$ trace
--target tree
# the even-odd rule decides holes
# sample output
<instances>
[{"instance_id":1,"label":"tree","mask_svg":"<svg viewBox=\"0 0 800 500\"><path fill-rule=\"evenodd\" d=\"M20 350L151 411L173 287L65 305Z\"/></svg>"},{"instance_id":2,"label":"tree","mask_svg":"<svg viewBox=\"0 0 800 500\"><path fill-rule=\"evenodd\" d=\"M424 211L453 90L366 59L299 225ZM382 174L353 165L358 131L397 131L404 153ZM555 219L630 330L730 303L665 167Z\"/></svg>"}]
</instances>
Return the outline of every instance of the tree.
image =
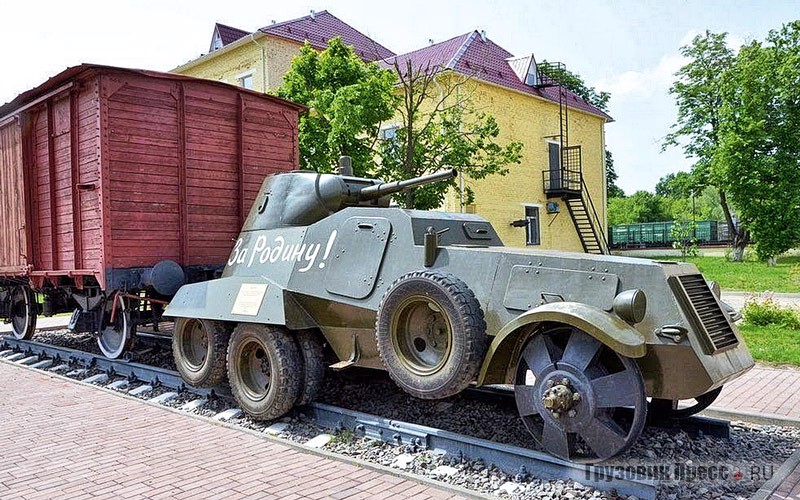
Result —
<instances>
[{"instance_id":1,"label":"tree","mask_svg":"<svg viewBox=\"0 0 800 500\"><path fill-rule=\"evenodd\" d=\"M603 111L608 111L608 103L610 99L610 93L604 91L598 92L595 88L587 86L583 80L579 75L568 70L563 66L549 63L545 59L538 67L545 75L560 83L562 86L576 94L592 105Z\"/></svg>"},{"instance_id":2,"label":"tree","mask_svg":"<svg viewBox=\"0 0 800 500\"><path fill-rule=\"evenodd\" d=\"M682 198L689 198L695 194L697 183L689 173L681 171L676 173L670 173L662 177L656 185L655 190L656 194L663 197Z\"/></svg>"},{"instance_id":3,"label":"tree","mask_svg":"<svg viewBox=\"0 0 800 500\"><path fill-rule=\"evenodd\" d=\"M741 219L752 232L758 256L774 263L776 256L798 244L800 240L800 148L800 21L794 21L770 32L765 44L754 42L741 48L723 91L725 99L720 112L719 152L714 156L712 173L721 183L739 209Z\"/></svg>"},{"instance_id":4,"label":"tree","mask_svg":"<svg viewBox=\"0 0 800 500\"><path fill-rule=\"evenodd\" d=\"M610 151L606 150L605 155L606 180L607 194L608 198L617 198L624 197L625 193L620 187L616 185L616 181L619 175L615 171L614 166L614 162L612 154Z\"/></svg>"},{"instance_id":5,"label":"tree","mask_svg":"<svg viewBox=\"0 0 800 500\"><path fill-rule=\"evenodd\" d=\"M506 175L509 165L521 162L522 143L514 141L501 145L497 140L500 130L496 120L489 114L479 112L472 107L470 77L451 72L443 72L437 67L429 65L417 67L409 59L404 63L394 60L394 68L399 84L400 104L396 112L401 122L392 139L382 141L380 147L380 164L377 169L378 175L385 179L400 180L435 172L444 168L456 168L463 178L482 179L493 174ZM405 208L430 209L441 206L448 188L458 186L455 181L435 183L407 191L397 199ZM459 190L462 206L472 203L473 192L467 187Z\"/></svg>"},{"instance_id":6,"label":"tree","mask_svg":"<svg viewBox=\"0 0 800 500\"><path fill-rule=\"evenodd\" d=\"M706 31L704 35L697 35L690 44L681 48L681 53L692 60L675 73L678 79L670 89L670 93L675 96L678 109L677 123L672 126L672 131L666 137L662 147L681 146L686 156L696 160L691 171L696 184L695 191L700 192L707 185L717 186L723 212L733 241L733 260L741 261L749 236L744 225L735 225L722 179L712 174L710 167L719 146L720 112L723 100L723 91L730 74L727 70L733 65L735 58L733 51L726 45L726 33L717 34Z\"/></svg>"},{"instance_id":7,"label":"tree","mask_svg":"<svg viewBox=\"0 0 800 500\"><path fill-rule=\"evenodd\" d=\"M319 53L307 42L292 62L290 70L284 75L283 82L277 91L278 96L309 106L309 112L300 116L299 134L300 164L302 168L328 172L338 163L339 156L344 155L352 156L355 173L362 176L375 168L374 149L378 136L380 123L392 117L397 99L394 89L396 79L392 71L380 68L376 63L365 63L355 53L352 47L343 43L339 36L330 40L326 49Z\"/></svg>"},{"instance_id":8,"label":"tree","mask_svg":"<svg viewBox=\"0 0 800 500\"><path fill-rule=\"evenodd\" d=\"M629 196L625 197L609 199L608 216L609 225L667 221L672 220L672 217L664 203L664 199L647 191L640 190Z\"/></svg>"}]
</instances>

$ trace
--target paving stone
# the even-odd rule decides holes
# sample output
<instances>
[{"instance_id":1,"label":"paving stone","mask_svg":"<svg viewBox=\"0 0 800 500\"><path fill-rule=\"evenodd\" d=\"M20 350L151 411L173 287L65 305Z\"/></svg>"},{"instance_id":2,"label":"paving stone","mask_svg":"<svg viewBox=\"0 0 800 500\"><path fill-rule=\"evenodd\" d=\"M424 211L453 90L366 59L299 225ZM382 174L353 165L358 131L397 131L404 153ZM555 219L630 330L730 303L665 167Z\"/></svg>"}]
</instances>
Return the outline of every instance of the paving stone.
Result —
<instances>
[{"instance_id":1,"label":"paving stone","mask_svg":"<svg viewBox=\"0 0 800 500\"><path fill-rule=\"evenodd\" d=\"M46 359L41 361L40 361L31 365L30 364L31 368L40 369L45 369L49 367L53 364L53 360L51 359Z\"/></svg>"},{"instance_id":2,"label":"paving stone","mask_svg":"<svg viewBox=\"0 0 800 500\"><path fill-rule=\"evenodd\" d=\"M237 408L232 408L227 410L226 410L217 414L213 417L215 420L222 421L226 421L239 416L242 414L242 410Z\"/></svg>"},{"instance_id":3,"label":"paving stone","mask_svg":"<svg viewBox=\"0 0 800 500\"><path fill-rule=\"evenodd\" d=\"M195 410L205 405L209 401L203 398L199 398L188 402L179 407L180 410L190 412Z\"/></svg>"},{"instance_id":4,"label":"paving stone","mask_svg":"<svg viewBox=\"0 0 800 500\"><path fill-rule=\"evenodd\" d=\"M159 404L163 404L173 399L179 395L175 392L168 392L149 399L148 401Z\"/></svg>"},{"instance_id":5,"label":"paving stone","mask_svg":"<svg viewBox=\"0 0 800 500\"><path fill-rule=\"evenodd\" d=\"M320 434L306 442L305 445L314 448L321 448L331 441L333 435L327 434Z\"/></svg>"},{"instance_id":6,"label":"paving stone","mask_svg":"<svg viewBox=\"0 0 800 500\"><path fill-rule=\"evenodd\" d=\"M89 383L104 383L108 381L108 375L105 373L100 373L95 375L94 375L82 380L82 382Z\"/></svg>"},{"instance_id":7,"label":"paving stone","mask_svg":"<svg viewBox=\"0 0 800 500\"><path fill-rule=\"evenodd\" d=\"M283 422L278 422L271 425L264 430L265 433L272 435L278 435L288 428L290 424Z\"/></svg>"},{"instance_id":8,"label":"paving stone","mask_svg":"<svg viewBox=\"0 0 800 500\"><path fill-rule=\"evenodd\" d=\"M149 392L153 390L153 387L150 385L142 385L128 391L128 394L135 396L136 396Z\"/></svg>"}]
</instances>

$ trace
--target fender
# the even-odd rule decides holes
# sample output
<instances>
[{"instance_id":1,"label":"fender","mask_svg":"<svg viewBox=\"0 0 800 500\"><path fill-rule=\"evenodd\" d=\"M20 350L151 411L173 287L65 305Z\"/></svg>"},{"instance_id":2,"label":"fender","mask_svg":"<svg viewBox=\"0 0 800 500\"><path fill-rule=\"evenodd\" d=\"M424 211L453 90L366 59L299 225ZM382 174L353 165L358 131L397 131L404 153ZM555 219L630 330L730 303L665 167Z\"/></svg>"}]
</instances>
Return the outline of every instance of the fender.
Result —
<instances>
[{"instance_id":1,"label":"fender","mask_svg":"<svg viewBox=\"0 0 800 500\"><path fill-rule=\"evenodd\" d=\"M542 322L551 322L569 325L584 331L621 355L632 358L640 358L645 356L647 350L644 336L630 325L615 315L593 306L575 302L557 302L544 305L528 311L518 316L506 324L494 338L489 348L477 380L478 385L497 384L506 383L506 375L518 343L525 335Z\"/></svg>"},{"instance_id":2,"label":"fender","mask_svg":"<svg viewBox=\"0 0 800 500\"><path fill-rule=\"evenodd\" d=\"M218 279L185 285L181 287L164 312L164 316L176 318L190 318L278 325L294 328L304 328L315 326L308 316L285 291L285 285L280 285L264 277L231 276Z\"/></svg>"}]
</instances>

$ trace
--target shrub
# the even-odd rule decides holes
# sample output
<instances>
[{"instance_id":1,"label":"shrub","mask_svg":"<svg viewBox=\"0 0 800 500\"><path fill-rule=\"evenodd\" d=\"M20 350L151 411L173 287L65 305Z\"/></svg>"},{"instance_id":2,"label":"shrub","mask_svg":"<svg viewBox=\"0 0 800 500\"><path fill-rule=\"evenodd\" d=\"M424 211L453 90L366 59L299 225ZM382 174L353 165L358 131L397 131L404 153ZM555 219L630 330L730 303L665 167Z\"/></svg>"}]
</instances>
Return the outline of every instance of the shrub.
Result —
<instances>
[{"instance_id":1,"label":"shrub","mask_svg":"<svg viewBox=\"0 0 800 500\"><path fill-rule=\"evenodd\" d=\"M770 292L766 292L762 298L752 297L747 297L742 311L745 322L756 326L781 325L791 329L800 330L800 315L797 310L790 307L785 307L776 302Z\"/></svg>"}]
</instances>

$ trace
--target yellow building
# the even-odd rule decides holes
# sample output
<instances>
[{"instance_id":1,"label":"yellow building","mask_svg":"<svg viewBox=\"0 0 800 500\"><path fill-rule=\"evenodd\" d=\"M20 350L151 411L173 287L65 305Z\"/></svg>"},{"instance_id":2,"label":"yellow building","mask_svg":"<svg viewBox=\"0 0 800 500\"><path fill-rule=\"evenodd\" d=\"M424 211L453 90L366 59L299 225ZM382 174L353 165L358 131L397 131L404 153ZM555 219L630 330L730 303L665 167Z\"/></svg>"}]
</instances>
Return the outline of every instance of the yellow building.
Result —
<instances>
[{"instance_id":1,"label":"yellow building","mask_svg":"<svg viewBox=\"0 0 800 500\"><path fill-rule=\"evenodd\" d=\"M445 211L472 211L490 220L506 245L606 253L606 194L604 124L611 119L608 115L548 78L537 64L532 54L517 58L476 30L457 37L390 59L387 65L405 69L409 65L418 72L433 67L444 77L454 74L469 79L473 106L494 116L501 131L499 142L518 141L524 143L522 163L512 166L507 176L494 175L478 181L462 179L459 186L470 187L474 193L474 205L463 206L460 192L451 193L445 204Z\"/></svg>"},{"instance_id":2,"label":"yellow building","mask_svg":"<svg viewBox=\"0 0 800 500\"><path fill-rule=\"evenodd\" d=\"M326 11L315 13L289 21L271 24L252 33L220 24L215 25L209 52L172 70L176 73L227 82L263 92L272 92L281 85L283 75L289 70L292 58L296 55L306 40L313 47L323 51L330 39L340 35L345 43L354 47L358 55L366 61L380 60L396 55L389 50Z\"/></svg>"},{"instance_id":3,"label":"yellow building","mask_svg":"<svg viewBox=\"0 0 800 500\"><path fill-rule=\"evenodd\" d=\"M390 66L396 61L402 69L408 61L419 68L436 67L445 75L449 72L469 78L474 89L473 106L494 116L501 130L500 142L521 141L524 145L522 163L512 166L507 176L494 175L479 181L459 179L460 188L470 187L474 193L474 205L463 206L459 191L449 194L443 208L448 211L472 211L490 220L506 245L606 253L606 193L604 127L611 117L546 77L532 55L517 58L482 34L475 31L398 56L326 11L290 21L272 24L253 33L217 24L214 30L210 52L173 70L182 74L224 81L266 92L276 89L304 41L321 50L336 35L355 48L357 54L367 61L381 61ZM389 133L394 124L386 124Z\"/></svg>"}]
</instances>

